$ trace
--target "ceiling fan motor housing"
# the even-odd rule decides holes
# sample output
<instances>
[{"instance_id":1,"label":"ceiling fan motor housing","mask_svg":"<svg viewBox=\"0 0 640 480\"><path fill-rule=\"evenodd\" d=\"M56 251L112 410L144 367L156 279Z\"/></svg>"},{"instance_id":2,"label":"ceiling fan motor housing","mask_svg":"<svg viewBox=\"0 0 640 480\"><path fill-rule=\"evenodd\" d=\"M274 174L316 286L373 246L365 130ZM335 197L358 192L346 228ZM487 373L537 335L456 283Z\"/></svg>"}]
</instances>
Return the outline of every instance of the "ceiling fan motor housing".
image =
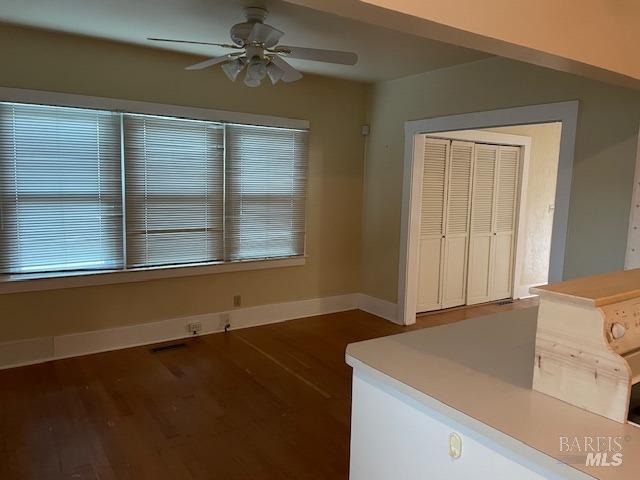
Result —
<instances>
[{"instance_id":1,"label":"ceiling fan motor housing","mask_svg":"<svg viewBox=\"0 0 640 480\"><path fill-rule=\"evenodd\" d=\"M265 20L268 14L267 10L259 7L248 7L243 10L246 18L246 22L236 24L231 28L230 33L231 38L234 43L239 46L244 46L246 43L252 29L255 23L263 23Z\"/></svg>"}]
</instances>

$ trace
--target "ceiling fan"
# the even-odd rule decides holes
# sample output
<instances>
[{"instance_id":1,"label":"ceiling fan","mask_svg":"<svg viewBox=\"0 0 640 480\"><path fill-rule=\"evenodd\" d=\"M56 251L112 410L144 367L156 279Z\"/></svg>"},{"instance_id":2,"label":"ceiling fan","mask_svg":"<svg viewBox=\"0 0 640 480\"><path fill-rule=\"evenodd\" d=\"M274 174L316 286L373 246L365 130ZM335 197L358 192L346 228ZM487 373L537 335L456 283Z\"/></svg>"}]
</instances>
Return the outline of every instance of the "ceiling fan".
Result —
<instances>
[{"instance_id":1,"label":"ceiling fan","mask_svg":"<svg viewBox=\"0 0 640 480\"><path fill-rule=\"evenodd\" d=\"M246 67L244 82L247 86L257 87L267 75L274 85L279 81L292 82L302 78L302 74L287 62L284 58L293 58L347 65L355 65L357 61L357 54L350 52L278 45L278 41L285 33L263 22L268 14L267 10L259 7L250 7L243 10L247 21L235 25L231 28L230 33L233 44L203 42L149 37L148 40L163 42L167 42L216 46L236 50L226 55L211 58L187 67L186 70L200 70L220 63L224 72L230 80L234 81Z\"/></svg>"}]
</instances>

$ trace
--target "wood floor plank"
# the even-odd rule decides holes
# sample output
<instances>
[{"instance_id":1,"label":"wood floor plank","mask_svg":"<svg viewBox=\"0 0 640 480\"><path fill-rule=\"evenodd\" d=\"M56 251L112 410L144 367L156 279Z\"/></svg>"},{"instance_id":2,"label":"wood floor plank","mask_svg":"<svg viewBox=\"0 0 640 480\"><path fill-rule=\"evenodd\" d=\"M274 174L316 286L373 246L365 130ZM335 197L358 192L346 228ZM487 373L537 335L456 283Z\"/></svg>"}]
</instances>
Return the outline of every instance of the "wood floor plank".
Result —
<instances>
[{"instance_id":1,"label":"wood floor plank","mask_svg":"<svg viewBox=\"0 0 640 480\"><path fill-rule=\"evenodd\" d=\"M498 312L534 306L536 300L525 300L506 305L485 305L418 316L416 324L405 328L357 310L187 339L185 348L152 353L149 346L74 358L0 372L0 478L8 480L109 479L161 480L348 479L351 371L344 361L345 347L349 343L411 330L436 326Z\"/></svg>"}]
</instances>

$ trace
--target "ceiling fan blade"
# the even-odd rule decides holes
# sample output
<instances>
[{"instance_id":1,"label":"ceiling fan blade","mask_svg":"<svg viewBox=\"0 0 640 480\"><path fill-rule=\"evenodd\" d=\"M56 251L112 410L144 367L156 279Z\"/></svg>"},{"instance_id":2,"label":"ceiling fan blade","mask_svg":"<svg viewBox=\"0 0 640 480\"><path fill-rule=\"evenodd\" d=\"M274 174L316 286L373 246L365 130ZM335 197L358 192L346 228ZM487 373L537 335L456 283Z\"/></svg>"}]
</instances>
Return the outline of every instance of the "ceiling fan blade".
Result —
<instances>
[{"instance_id":1,"label":"ceiling fan blade","mask_svg":"<svg viewBox=\"0 0 640 480\"><path fill-rule=\"evenodd\" d=\"M185 70L199 70L204 69L217 64L233 59L235 55L226 55L224 56L211 58L195 64L185 67Z\"/></svg>"},{"instance_id":2,"label":"ceiling fan blade","mask_svg":"<svg viewBox=\"0 0 640 480\"><path fill-rule=\"evenodd\" d=\"M247 39L247 43L258 42L264 44L265 48L271 48L277 44L279 40L285 33L269 25L257 22L259 23L255 23Z\"/></svg>"},{"instance_id":3,"label":"ceiling fan blade","mask_svg":"<svg viewBox=\"0 0 640 480\"><path fill-rule=\"evenodd\" d=\"M290 46L279 46L273 50L278 53L282 53L288 57L292 58L308 60L347 65L355 65L358 60L357 54L350 52L300 47Z\"/></svg>"},{"instance_id":4,"label":"ceiling fan blade","mask_svg":"<svg viewBox=\"0 0 640 480\"><path fill-rule=\"evenodd\" d=\"M283 59L278 55L270 56L272 62L279 68L284 72L281 78L282 81L287 83L296 81L302 78L303 75Z\"/></svg>"},{"instance_id":5,"label":"ceiling fan blade","mask_svg":"<svg viewBox=\"0 0 640 480\"><path fill-rule=\"evenodd\" d=\"M242 47L236 45L206 42L194 41L183 40L169 39L159 38L147 37L147 40L163 42L167 42L188 44L207 45L220 47L225 48L242 49Z\"/></svg>"}]
</instances>

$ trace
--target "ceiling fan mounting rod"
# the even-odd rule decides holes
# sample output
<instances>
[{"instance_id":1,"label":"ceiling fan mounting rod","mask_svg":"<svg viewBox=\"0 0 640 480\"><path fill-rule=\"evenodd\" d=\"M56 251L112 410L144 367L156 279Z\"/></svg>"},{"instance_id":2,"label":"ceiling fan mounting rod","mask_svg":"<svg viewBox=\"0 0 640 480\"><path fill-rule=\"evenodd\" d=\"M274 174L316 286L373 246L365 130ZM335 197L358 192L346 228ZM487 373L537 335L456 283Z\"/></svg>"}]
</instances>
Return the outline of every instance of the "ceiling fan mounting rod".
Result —
<instances>
[{"instance_id":1,"label":"ceiling fan mounting rod","mask_svg":"<svg viewBox=\"0 0 640 480\"><path fill-rule=\"evenodd\" d=\"M256 22L263 23L266 19L268 12L266 9L259 7L246 7L244 10L245 17L248 22Z\"/></svg>"}]
</instances>

